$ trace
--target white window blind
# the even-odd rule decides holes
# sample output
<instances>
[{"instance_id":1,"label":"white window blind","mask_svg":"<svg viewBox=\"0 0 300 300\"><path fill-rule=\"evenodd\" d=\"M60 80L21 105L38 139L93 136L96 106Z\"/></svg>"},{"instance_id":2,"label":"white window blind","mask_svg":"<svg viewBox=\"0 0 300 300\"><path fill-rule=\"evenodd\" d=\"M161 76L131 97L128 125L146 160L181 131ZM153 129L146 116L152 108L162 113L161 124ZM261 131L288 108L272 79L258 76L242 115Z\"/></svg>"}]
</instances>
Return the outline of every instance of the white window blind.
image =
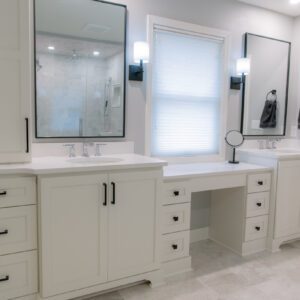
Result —
<instances>
[{"instance_id":1,"label":"white window blind","mask_svg":"<svg viewBox=\"0 0 300 300\"><path fill-rule=\"evenodd\" d=\"M152 83L152 118L151 151L153 156L183 156L212 155L219 154L220 142L220 117L223 65L223 50L224 40L207 36L156 28L154 32L154 51Z\"/></svg>"}]
</instances>

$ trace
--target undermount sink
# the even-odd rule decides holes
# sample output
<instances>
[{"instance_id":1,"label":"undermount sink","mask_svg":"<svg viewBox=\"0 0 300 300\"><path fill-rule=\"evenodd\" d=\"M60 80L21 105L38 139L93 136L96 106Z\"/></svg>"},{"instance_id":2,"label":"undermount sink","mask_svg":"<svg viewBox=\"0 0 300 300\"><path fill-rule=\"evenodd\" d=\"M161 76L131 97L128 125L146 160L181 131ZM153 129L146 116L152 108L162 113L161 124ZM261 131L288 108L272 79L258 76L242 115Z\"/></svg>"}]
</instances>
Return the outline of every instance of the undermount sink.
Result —
<instances>
[{"instance_id":1,"label":"undermount sink","mask_svg":"<svg viewBox=\"0 0 300 300\"><path fill-rule=\"evenodd\" d=\"M76 158L71 158L67 160L68 162L82 164L100 164L115 163L120 162L123 160L119 158L109 157L78 157Z\"/></svg>"},{"instance_id":2,"label":"undermount sink","mask_svg":"<svg viewBox=\"0 0 300 300\"><path fill-rule=\"evenodd\" d=\"M300 149L293 149L285 148L287 149L282 148L284 149L275 149L271 150L271 151L279 153L295 154L299 153L300 155Z\"/></svg>"}]
</instances>

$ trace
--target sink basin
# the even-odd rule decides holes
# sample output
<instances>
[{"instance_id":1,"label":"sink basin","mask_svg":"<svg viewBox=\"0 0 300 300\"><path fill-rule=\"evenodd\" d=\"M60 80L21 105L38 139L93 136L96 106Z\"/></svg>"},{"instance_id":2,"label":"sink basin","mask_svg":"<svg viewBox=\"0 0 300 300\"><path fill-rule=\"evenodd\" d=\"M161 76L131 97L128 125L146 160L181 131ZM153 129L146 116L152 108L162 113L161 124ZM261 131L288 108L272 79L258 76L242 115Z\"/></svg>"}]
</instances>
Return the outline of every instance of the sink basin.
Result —
<instances>
[{"instance_id":1,"label":"sink basin","mask_svg":"<svg viewBox=\"0 0 300 300\"><path fill-rule=\"evenodd\" d=\"M280 153L285 154L283 153L290 154L300 154L300 149L292 149L286 148L288 149L278 149L270 150L277 153Z\"/></svg>"},{"instance_id":2,"label":"sink basin","mask_svg":"<svg viewBox=\"0 0 300 300\"><path fill-rule=\"evenodd\" d=\"M119 158L109 157L78 157L76 158L71 158L67 160L68 162L80 164L104 164L121 162L123 160Z\"/></svg>"}]
</instances>

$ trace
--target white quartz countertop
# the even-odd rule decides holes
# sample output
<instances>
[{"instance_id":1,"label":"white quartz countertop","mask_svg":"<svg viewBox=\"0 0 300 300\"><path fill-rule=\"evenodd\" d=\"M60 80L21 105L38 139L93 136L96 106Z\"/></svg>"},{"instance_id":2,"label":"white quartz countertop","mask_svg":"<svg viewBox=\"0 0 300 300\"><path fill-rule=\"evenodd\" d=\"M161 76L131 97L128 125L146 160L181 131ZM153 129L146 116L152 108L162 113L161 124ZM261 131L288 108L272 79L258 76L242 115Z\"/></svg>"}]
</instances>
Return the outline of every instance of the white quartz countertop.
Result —
<instances>
[{"instance_id":1,"label":"white quartz countertop","mask_svg":"<svg viewBox=\"0 0 300 300\"><path fill-rule=\"evenodd\" d=\"M280 160L287 160L300 159L300 148L288 148L268 149L261 149L263 150L257 149L253 149L249 148L251 149L239 149L238 152L239 155L249 155L253 156L266 158Z\"/></svg>"},{"instance_id":2,"label":"white quartz countertop","mask_svg":"<svg viewBox=\"0 0 300 300\"><path fill-rule=\"evenodd\" d=\"M227 175L226 174L240 174L260 172L267 171L271 171L272 169L262 166L244 163L236 164L230 164L227 162L218 162L214 163L205 163L183 164L170 165L164 167L164 180L173 179L184 179L202 176Z\"/></svg>"},{"instance_id":3,"label":"white quartz countertop","mask_svg":"<svg viewBox=\"0 0 300 300\"><path fill-rule=\"evenodd\" d=\"M18 164L4 164L0 165L0 174L4 175L7 174L29 174L36 175L80 172L101 171L122 170L139 168L158 167L166 166L168 164L164 161L159 159L139 155L135 154L119 154L117 155L112 155L104 156L102 157L117 158L121 159L121 161L111 163L99 163L95 162L83 163L76 163L68 161L68 157L49 157L33 158L32 162L28 163Z\"/></svg>"}]
</instances>

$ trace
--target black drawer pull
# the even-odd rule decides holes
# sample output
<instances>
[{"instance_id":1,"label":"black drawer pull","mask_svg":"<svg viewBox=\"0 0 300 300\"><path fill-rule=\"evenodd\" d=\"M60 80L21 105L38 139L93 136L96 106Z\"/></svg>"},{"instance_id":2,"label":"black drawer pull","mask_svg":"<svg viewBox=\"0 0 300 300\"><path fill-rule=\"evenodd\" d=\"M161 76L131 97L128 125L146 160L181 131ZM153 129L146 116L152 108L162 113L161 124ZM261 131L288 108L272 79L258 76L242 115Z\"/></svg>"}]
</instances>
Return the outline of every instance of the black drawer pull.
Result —
<instances>
[{"instance_id":1,"label":"black drawer pull","mask_svg":"<svg viewBox=\"0 0 300 300\"><path fill-rule=\"evenodd\" d=\"M261 227L260 226L256 226L255 228L257 231L261 231Z\"/></svg>"},{"instance_id":2,"label":"black drawer pull","mask_svg":"<svg viewBox=\"0 0 300 300\"><path fill-rule=\"evenodd\" d=\"M116 204L116 184L113 182L111 182L112 188L113 186L113 191L112 200L111 204L114 205Z\"/></svg>"},{"instance_id":3,"label":"black drawer pull","mask_svg":"<svg viewBox=\"0 0 300 300\"><path fill-rule=\"evenodd\" d=\"M263 186L264 182L263 181L259 181L257 182L259 186Z\"/></svg>"},{"instance_id":4,"label":"black drawer pull","mask_svg":"<svg viewBox=\"0 0 300 300\"><path fill-rule=\"evenodd\" d=\"M172 247L175 251L176 250L178 249L178 245L177 244L173 244Z\"/></svg>"},{"instance_id":5,"label":"black drawer pull","mask_svg":"<svg viewBox=\"0 0 300 300\"><path fill-rule=\"evenodd\" d=\"M0 278L0 282L10 281L9 280L9 276L8 275L2 278Z\"/></svg>"},{"instance_id":6,"label":"black drawer pull","mask_svg":"<svg viewBox=\"0 0 300 300\"><path fill-rule=\"evenodd\" d=\"M178 216L174 216L173 219L176 223L177 222L179 221L179 217Z\"/></svg>"},{"instance_id":7,"label":"black drawer pull","mask_svg":"<svg viewBox=\"0 0 300 300\"><path fill-rule=\"evenodd\" d=\"M258 202L256 205L259 207L262 207L262 203Z\"/></svg>"},{"instance_id":8,"label":"black drawer pull","mask_svg":"<svg viewBox=\"0 0 300 300\"><path fill-rule=\"evenodd\" d=\"M178 197L180 193L179 191L174 191L174 196Z\"/></svg>"},{"instance_id":9,"label":"black drawer pull","mask_svg":"<svg viewBox=\"0 0 300 300\"><path fill-rule=\"evenodd\" d=\"M103 206L107 206L107 184L105 183L103 183L104 189L104 201Z\"/></svg>"},{"instance_id":10,"label":"black drawer pull","mask_svg":"<svg viewBox=\"0 0 300 300\"><path fill-rule=\"evenodd\" d=\"M0 196L6 196L7 195L7 191L2 191L4 192L0 192Z\"/></svg>"},{"instance_id":11,"label":"black drawer pull","mask_svg":"<svg viewBox=\"0 0 300 300\"><path fill-rule=\"evenodd\" d=\"M7 235L8 234L8 230L3 230L5 231L0 232L0 235Z\"/></svg>"}]
</instances>

